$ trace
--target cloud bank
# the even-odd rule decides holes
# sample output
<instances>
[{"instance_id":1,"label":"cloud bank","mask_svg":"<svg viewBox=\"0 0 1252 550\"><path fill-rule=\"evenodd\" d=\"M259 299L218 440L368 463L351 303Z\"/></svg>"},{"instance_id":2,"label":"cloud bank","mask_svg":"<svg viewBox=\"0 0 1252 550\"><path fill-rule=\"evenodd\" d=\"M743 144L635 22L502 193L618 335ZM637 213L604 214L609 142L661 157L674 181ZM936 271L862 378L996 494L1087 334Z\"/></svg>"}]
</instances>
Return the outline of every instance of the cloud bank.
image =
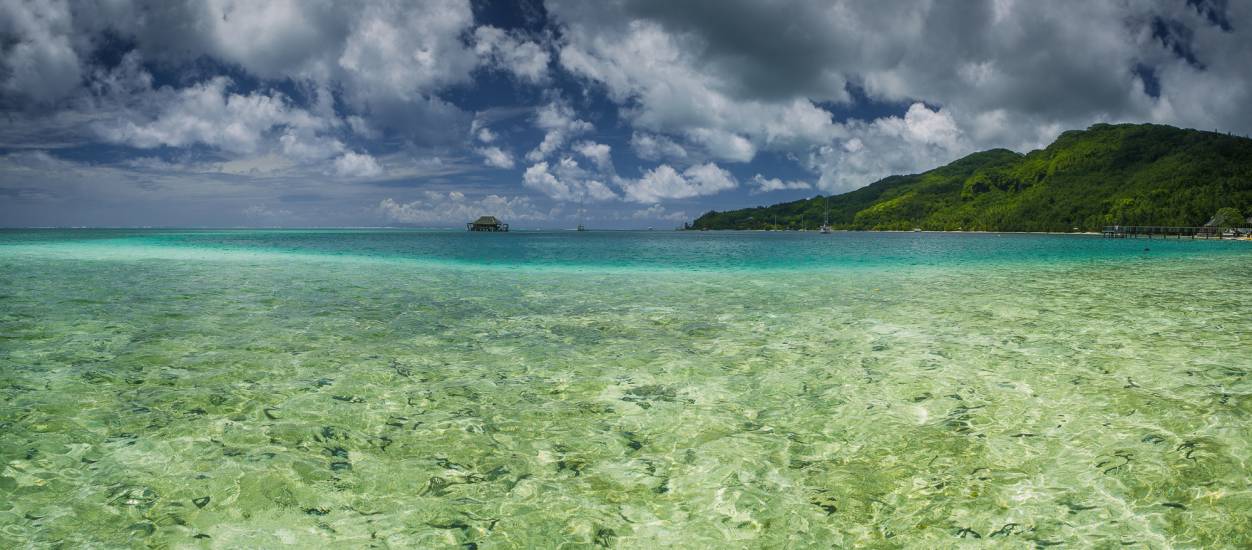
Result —
<instances>
[{"instance_id":1,"label":"cloud bank","mask_svg":"<svg viewBox=\"0 0 1252 550\"><path fill-rule=\"evenodd\" d=\"M1252 133L1252 72L1246 69L1252 45L1252 3L1209 0L1120 2L981 0L954 3L834 0L546 1L542 9L518 14L515 4L445 0L333 2L2 0L0 9L0 214L27 220L101 219L146 220L155 205L185 210L183 218L227 225L264 217L301 225L333 219L365 224L423 219L427 207L488 204L526 219L580 202L605 220L671 221L675 213L755 203L755 193L782 198L852 190L888 175L921 171L985 148L1002 147L1024 151L1047 144L1062 131L1101 122L1155 122L1242 134ZM113 182L94 190L70 182L71 176ZM52 197L82 205L77 212L52 203ZM529 202L483 203L489 196ZM93 212L89 204L117 204Z\"/></svg>"}]
</instances>

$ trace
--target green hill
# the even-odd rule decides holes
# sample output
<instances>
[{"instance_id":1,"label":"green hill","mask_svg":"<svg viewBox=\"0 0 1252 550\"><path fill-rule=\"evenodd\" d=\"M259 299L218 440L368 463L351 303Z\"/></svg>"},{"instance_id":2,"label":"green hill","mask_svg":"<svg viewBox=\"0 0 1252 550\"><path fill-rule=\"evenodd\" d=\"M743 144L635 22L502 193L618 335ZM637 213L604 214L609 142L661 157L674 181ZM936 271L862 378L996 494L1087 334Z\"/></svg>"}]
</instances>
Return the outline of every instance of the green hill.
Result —
<instances>
[{"instance_id":1,"label":"green hill","mask_svg":"<svg viewBox=\"0 0 1252 550\"><path fill-rule=\"evenodd\" d=\"M1233 207L1250 216L1252 208L1252 139L1152 124L1097 124L1084 131L1067 131L1046 148L1023 155L1002 149L979 152L922 174L888 177L856 191L829 197L830 223L836 229L906 230L917 227L930 230L1043 231L1097 230L1109 224L1191 226L1204 225L1220 207ZM770 206L704 214L693 223L692 229L750 229L816 227L823 219L824 197L817 197Z\"/></svg>"}]
</instances>

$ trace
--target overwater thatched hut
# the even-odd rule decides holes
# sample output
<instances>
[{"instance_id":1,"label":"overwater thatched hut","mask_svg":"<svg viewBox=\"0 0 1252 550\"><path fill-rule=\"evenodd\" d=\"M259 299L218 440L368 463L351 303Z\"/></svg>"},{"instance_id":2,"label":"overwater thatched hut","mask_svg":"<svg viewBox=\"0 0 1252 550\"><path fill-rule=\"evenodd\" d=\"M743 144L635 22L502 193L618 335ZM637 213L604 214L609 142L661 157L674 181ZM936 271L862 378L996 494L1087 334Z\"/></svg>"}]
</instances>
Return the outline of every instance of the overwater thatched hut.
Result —
<instances>
[{"instance_id":1,"label":"overwater thatched hut","mask_svg":"<svg viewBox=\"0 0 1252 550\"><path fill-rule=\"evenodd\" d=\"M508 224L501 222L493 216L482 216L475 221L467 223L467 230L472 231L503 232L507 232L509 228Z\"/></svg>"}]
</instances>

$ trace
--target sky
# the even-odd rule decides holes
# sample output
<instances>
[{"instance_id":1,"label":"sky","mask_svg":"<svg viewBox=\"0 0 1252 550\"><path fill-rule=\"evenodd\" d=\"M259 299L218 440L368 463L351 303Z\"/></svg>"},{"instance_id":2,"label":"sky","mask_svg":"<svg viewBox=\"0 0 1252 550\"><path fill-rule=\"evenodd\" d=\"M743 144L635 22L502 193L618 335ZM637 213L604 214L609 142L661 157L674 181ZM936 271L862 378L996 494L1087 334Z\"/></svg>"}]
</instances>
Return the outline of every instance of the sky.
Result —
<instances>
[{"instance_id":1,"label":"sky","mask_svg":"<svg viewBox=\"0 0 1252 550\"><path fill-rule=\"evenodd\" d=\"M163 226L196 227L459 226L480 215L495 215L518 228L671 228L708 212L850 191L890 175L922 172L980 150L1000 147L1025 152L1045 146L1062 132L1101 122L1149 122L1246 135L1252 133L1252 2L1220 0L694 0L504 1L0 0L0 226Z\"/></svg>"}]
</instances>

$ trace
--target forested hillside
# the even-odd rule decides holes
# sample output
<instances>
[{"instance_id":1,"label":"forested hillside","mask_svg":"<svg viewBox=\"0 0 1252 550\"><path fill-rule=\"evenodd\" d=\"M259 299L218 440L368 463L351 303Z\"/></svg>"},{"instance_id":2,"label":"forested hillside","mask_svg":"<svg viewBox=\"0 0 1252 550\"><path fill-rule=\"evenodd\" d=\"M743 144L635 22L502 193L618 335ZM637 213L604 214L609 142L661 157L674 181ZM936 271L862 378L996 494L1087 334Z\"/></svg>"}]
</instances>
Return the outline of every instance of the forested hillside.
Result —
<instances>
[{"instance_id":1,"label":"forested hillside","mask_svg":"<svg viewBox=\"0 0 1252 550\"><path fill-rule=\"evenodd\" d=\"M915 227L930 230L1046 231L1095 230L1108 224L1201 226L1221 208L1234 207L1247 216L1252 208L1252 139L1151 124L1097 124L1086 130L1065 132L1049 147L1023 155L1002 149L979 152L922 174L888 177L856 191L829 197L830 224L837 229L907 230ZM693 229L721 229L814 228L822 223L825 199L818 197L763 207L708 213L694 221Z\"/></svg>"}]
</instances>

